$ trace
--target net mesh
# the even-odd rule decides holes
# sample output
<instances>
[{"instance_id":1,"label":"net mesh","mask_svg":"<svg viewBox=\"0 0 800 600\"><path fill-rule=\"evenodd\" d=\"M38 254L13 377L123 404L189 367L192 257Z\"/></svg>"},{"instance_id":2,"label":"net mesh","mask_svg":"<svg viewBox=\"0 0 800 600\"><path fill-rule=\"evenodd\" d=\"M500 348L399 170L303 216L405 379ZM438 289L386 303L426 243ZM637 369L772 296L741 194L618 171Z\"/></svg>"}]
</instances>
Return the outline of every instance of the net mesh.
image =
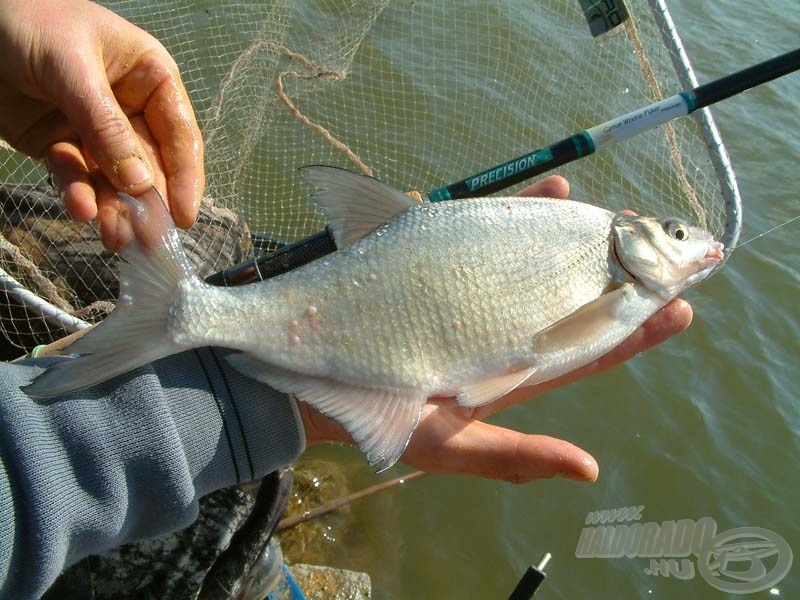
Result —
<instances>
[{"instance_id":1,"label":"net mesh","mask_svg":"<svg viewBox=\"0 0 800 600\"><path fill-rule=\"evenodd\" d=\"M592 37L577 0L505 1L501 2L328 0L320 1L206 1L117 0L102 3L157 36L175 57L194 105L206 144L207 190L200 223L187 234L189 254L204 275L252 256L251 232L290 243L324 227L322 215L309 202L297 168L310 164L329 164L367 172L399 188L427 192L683 89L646 0L626 1L631 18L618 34L599 41ZM0 328L11 344L24 349L59 338L78 326L64 315L90 322L104 318L116 297L115 257L103 251L94 226L69 222L47 182L47 174L39 164L7 148L0 148L0 174L2 203L0 253L4 299ZM653 216L681 216L721 236L725 222L725 201L697 122L683 119L558 170L572 182L572 197L617 210L627 208ZM45 299L44 308L31 301L31 296Z\"/></svg>"}]
</instances>

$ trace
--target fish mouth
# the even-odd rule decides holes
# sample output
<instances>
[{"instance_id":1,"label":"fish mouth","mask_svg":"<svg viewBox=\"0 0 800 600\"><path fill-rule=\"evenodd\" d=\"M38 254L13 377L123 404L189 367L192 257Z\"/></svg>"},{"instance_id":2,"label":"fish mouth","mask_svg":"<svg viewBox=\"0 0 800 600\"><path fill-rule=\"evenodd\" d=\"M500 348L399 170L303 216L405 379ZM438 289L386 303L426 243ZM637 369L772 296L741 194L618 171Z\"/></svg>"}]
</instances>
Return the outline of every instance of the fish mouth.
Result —
<instances>
[{"instance_id":1,"label":"fish mouth","mask_svg":"<svg viewBox=\"0 0 800 600\"><path fill-rule=\"evenodd\" d=\"M712 260L716 262L721 263L724 259L724 245L720 242L716 241L712 241L708 243L708 248L704 257L706 259Z\"/></svg>"}]
</instances>

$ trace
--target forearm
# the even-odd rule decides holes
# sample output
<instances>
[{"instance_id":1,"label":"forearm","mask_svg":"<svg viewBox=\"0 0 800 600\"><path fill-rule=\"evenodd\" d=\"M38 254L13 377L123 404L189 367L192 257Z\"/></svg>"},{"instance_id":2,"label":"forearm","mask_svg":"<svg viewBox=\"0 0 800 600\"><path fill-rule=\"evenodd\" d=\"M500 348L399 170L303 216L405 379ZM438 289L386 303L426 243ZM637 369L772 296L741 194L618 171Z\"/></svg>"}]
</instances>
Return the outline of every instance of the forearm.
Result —
<instances>
[{"instance_id":1,"label":"forearm","mask_svg":"<svg viewBox=\"0 0 800 600\"><path fill-rule=\"evenodd\" d=\"M82 558L128 542L182 528L196 519L198 498L208 492L258 477L291 462L304 448L303 431L295 405L286 396L235 372L223 359L225 351L204 349L173 356L100 386L59 399L43 401L30 399L18 389L41 371L42 361L0 366L0 597L22 598L41 594L63 568Z\"/></svg>"}]
</instances>

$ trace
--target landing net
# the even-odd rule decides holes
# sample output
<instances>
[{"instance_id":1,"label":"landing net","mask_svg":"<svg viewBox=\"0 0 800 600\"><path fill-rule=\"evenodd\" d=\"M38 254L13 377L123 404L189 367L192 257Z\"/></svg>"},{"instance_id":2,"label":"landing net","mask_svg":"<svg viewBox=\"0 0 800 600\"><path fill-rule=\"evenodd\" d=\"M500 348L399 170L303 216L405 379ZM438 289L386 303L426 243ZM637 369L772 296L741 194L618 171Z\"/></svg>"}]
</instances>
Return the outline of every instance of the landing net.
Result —
<instances>
[{"instance_id":1,"label":"landing net","mask_svg":"<svg viewBox=\"0 0 800 600\"><path fill-rule=\"evenodd\" d=\"M505 1L262 1L114 0L102 3L157 36L175 57L194 105L206 142L207 197L199 224L187 236L189 255L204 276L324 228L323 216L309 201L297 168L311 164L335 165L371 174L400 189L432 190L694 85L693 77L663 1L625 0L629 18L613 30L615 14L601 16L602 8L620 3L569 0ZM20 352L54 340L105 317L117 296L116 257L102 250L95 226L71 223L48 184L44 167L8 148L0 148L0 303L0 331ZM739 199L725 149L706 110L557 170L571 181L572 197L618 210L625 208L653 216L679 216L706 227L720 238L731 225L726 212Z\"/></svg>"}]
</instances>

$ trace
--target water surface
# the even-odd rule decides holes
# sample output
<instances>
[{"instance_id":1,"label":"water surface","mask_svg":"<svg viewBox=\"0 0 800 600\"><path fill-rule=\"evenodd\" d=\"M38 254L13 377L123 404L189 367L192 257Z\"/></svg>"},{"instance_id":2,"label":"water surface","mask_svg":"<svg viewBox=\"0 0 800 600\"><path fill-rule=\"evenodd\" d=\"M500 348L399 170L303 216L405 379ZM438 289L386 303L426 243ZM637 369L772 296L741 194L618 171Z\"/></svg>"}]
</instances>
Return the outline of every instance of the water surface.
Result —
<instances>
[{"instance_id":1,"label":"water surface","mask_svg":"<svg viewBox=\"0 0 800 600\"><path fill-rule=\"evenodd\" d=\"M367 500L353 511L350 529L342 529L328 559L339 565L369 571L377 598L506 598L526 566L548 551L554 555L540 598L713 598L725 596L698 576L688 581L646 575L647 559L578 559L574 555L587 512L644 504L643 521L713 518L721 531L737 527L762 527L777 532L800 553L800 527L795 515L800 502L800 412L798 408L798 303L800 296L798 225L792 224L738 250L722 272L685 296L695 308L695 322L687 332L616 370L547 395L497 416L493 422L517 429L561 437L586 448L600 460L601 476L594 486L556 480L518 486L463 477L425 477L391 493L391 498ZM736 170L745 210L743 241L800 213L797 179L800 149L800 76L794 75L721 103L712 108ZM791 0L762 3L701 2L696 0L673 0L670 5L701 83L795 48L800 40L800 14ZM796 565L774 592L762 591L752 597L800 597ZM353 450L331 450L336 460L351 460L356 479L364 484L373 481ZM588 123L599 121L593 107L586 107Z\"/></svg>"}]
</instances>

